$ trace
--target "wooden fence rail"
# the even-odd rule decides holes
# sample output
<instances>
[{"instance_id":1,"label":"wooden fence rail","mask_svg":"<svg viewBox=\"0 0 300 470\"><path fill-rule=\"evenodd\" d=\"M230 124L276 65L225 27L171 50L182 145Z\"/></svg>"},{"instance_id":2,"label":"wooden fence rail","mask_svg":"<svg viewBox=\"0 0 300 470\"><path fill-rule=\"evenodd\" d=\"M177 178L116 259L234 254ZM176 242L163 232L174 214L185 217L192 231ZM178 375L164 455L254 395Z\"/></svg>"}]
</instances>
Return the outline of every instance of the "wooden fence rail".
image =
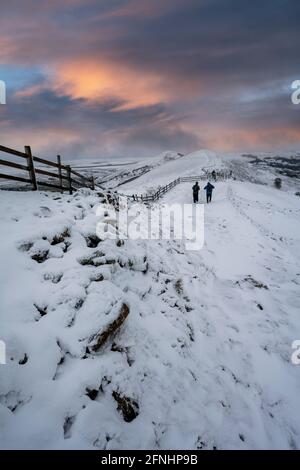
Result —
<instances>
[{"instance_id":1,"label":"wooden fence rail","mask_svg":"<svg viewBox=\"0 0 300 470\"><path fill-rule=\"evenodd\" d=\"M80 187L87 187L95 189L94 177L89 178L73 170L69 165L65 165L61 163L61 157L57 155L57 162L51 161L32 155L31 146L25 146L24 151L23 152L0 145L0 152L2 152L15 157L26 159L26 164L3 159L0 159L0 166L3 166L17 170L17 174L12 174L0 173L0 179L21 182L30 184L33 190L37 190L40 186L47 188L47 187L59 190L62 192L67 189L71 195L72 192ZM37 177L40 175L48 178L47 180L43 180ZM50 170L48 167L55 168L57 172ZM27 173L20 174L20 170ZM40 168L40 165L44 165L44 167ZM35 165L39 163L39 167Z\"/></svg>"}]
</instances>

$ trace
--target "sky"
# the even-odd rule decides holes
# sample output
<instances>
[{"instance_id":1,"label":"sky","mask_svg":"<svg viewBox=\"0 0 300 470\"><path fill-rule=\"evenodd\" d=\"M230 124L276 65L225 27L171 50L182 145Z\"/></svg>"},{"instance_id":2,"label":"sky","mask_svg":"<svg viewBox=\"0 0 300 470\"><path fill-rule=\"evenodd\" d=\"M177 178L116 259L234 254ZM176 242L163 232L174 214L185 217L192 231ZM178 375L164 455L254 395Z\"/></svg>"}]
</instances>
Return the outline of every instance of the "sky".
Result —
<instances>
[{"instance_id":1,"label":"sky","mask_svg":"<svg viewBox=\"0 0 300 470\"><path fill-rule=\"evenodd\" d=\"M225 152L265 150L300 149L300 106L291 103L292 82L300 79L299 45L300 41L300 2L295 0L52 0L0 0L0 79L6 83L6 105L0 105L0 144L17 148L30 144L34 153L49 157L59 154L68 159L120 157L150 157L167 149L185 153L202 148Z\"/></svg>"}]
</instances>

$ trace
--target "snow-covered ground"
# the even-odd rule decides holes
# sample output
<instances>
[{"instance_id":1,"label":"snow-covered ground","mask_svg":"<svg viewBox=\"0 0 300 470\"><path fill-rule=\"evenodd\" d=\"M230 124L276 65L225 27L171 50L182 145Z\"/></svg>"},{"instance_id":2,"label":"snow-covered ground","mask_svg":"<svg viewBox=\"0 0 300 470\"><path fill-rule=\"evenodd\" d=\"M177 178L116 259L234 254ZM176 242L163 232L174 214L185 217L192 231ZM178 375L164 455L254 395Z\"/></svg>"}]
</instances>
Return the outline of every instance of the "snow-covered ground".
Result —
<instances>
[{"instance_id":1,"label":"snow-covered ground","mask_svg":"<svg viewBox=\"0 0 300 470\"><path fill-rule=\"evenodd\" d=\"M97 217L96 208L103 199L91 190L82 190L72 196L47 193L0 192L0 236L1 276L0 338L7 344L7 365L0 365L0 448L170 449L225 449L300 448L300 367L292 364L292 342L300 338L299 295L300 273L300 235L299 198L291 188L279 190L267 185L229 180L215 184L212 204L205 206L205 244L201 251L187 251L182 241L98 241L95 237ZM149 183L162 184L184 174L199 174L203 167L221 167L225 164L207 151L165 164L127 185L126 191L135 192ZM162 202L188 203L191 198L191 184L179 184L165 196ZM113 335L104 335L123 313L122 322ZM201 187L201 202L205 201Z\"/></svg>"}]
</instances>

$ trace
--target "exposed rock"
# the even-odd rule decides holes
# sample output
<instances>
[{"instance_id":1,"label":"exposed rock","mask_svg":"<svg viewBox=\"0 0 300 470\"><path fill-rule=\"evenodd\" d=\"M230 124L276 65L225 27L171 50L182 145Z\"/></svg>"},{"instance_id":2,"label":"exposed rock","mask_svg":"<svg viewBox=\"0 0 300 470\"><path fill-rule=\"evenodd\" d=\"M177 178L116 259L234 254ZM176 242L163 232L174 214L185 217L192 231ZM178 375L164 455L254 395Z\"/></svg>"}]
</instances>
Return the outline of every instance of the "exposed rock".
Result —
<instances>
[{"instance_id":1,"label":"exposed rock","mask_svg":"<svg viewBox=\"0 0 300 470\"><path fill-rule=\"evenodd\" d=\"M253 287L258 288L262 288L267 290L269 289L268 286L259 281L258 281L251 276L252 275L248 275L241 281L236 281L236 284L240 285L242 281L243 282L246 282L252 285Z\"/></svg>"},{"instance_id":2,"label":"exposed rock","mask_svg":"<svg viewBox=\"0 0 300 470\"><path fill-rule=\"evenodd\" d=\"M33 259L33 260L39 263L43 263L47 259L49 254L49 250L47 249L43 250L40 250L38 251L30 257Z\"/></svg>"},{"instance_id":3,"label":"exposed rock","mask_svg":"<svg viewBox=\"0 0 300 470\"><path fill-rule=\"evenodd\" d=\"M84 299L81 298L77 300L74 306L75 311L76 310L79 310L82 306L84 302Z\"/></svg>"},{"instance_id":4,"label":"exposed rock","mask_svg":"<svg viewBox=\"0 0 300 470\"><path fill-rule=\"evenodd\" d=\"M118 405L117 409L122 413L124 421L129 422L133 421L139 414L139 406L137 402L135 400L124 395L122 397L117 391L113 391L112 394L113 398L114 398Z\"/></svg>"},{"instance_id":5,"label":"exposed rock","mask_svg":"<svg viewBox=\"0 0 300 470\"><path fill-rule=\"evenodd\" d=\"M45 273L44 275L44 279L47 280L48 280L55 284L59 283L63 276L63 273Z\"/></svg>"},{"instance_id":6,"label":"exposed rock","mask_svg":"<svg viewBox=\"0 0 300 470\"><path fill-rule=\"evenodd\" d=\"M189 306L189 305L186 304L185 307L186 312L190 312L194 310L194 308Z\"/></svg>"},{"instance_id":7,"label":"exposed rock","mask_svg":"<svg viewBox=\"0 0 300 470\"><path fill-rule=\"evenodd\" d=\"M92 389L86 388L86 394L91 400L95 400L97 397L99 392L100 391L96 389Z\"/></svg>"},{"instance_id":8,"label":"exposed rock","mask_svg":"<svg viewBox=\"0 0 300 470\"><path fill-rule=\"evenodd\" d=\"M97 267L102 266L106 264L110 264L105 257L104 256L102 257L98 257L93 259L93 265Z\"/></svg>"},{"instance_id":9,"label":"exposed rock","mask_svg":"<svg viewBox=\"0 0 300 470\"><path fill-rule=\"evenodd\" d=\"M34 306L38 311L41 316L43 316L47 314L47 308L49 307L45 306L41 307L36 304L34 304Z\"/></svg>"},{"instance_id":10,"label":"exposed rock","mask_svg":"<svg viewBox=\"0 0 300 470\"><path fill-rule=\"evenodd\" d=\"M111 377L103 376L100 386L99 390L103 393L104 393L105 389L111 382Z\"/></svg>"},{"instance_id":11,"label":"exposed rock","mask_svg":"<svg viewBox=\"0 0 300 470\"><path fill-rule=\"evenodd\" d=\"M249 275L244 278L244 281L251 283L254 287L258 288L262 288L268 290L268 286L259 281L255 280L254 278Z\"/></svg>"},{"instance_id":12,"label":"exposed rock","mask_svg":"<svg viewBox=\"0 0 300 470\"><path fill-rule=\"evenodd\" d=\"M78 259L78 262L82 265L89 265L94 266L96 265L94 260L98 259L105 260L104 255L104 253L97 250L91 255L86 257L82 257ZM100 263L103 264L107 264L104 262ZM96 262L97 264L97 261Z\"/></svg>"},{"instance_id":13,"label":"exposed rock","mask_svg":"<svg viewBox=\"0 0 300 470\"><path fill-rule=\"evenodd\" d=\"M64 241L63 253L66 253L71 245L71 242L67 241Z\"/></svg>"},{"instance_id":14,"label":"exposed rock","mask_svg":"<svg viewBox=\"0 0 300 470\"><path fill-rule=\"evenodd\" d=\"M64 439L67 439L71 437L71 429L73 425L75 420L75 416L67 416L65 419L63 427L64 435Z\"/></svg>"},{"instance_id":15,"label":"exposed rock","mask_svg":"<svg viewBox=\"0 0 300 470\"><path fill-rule=\"evenodd\" d=\"M86 243L89 248L93 248L97 247L100 241L101 241L99 237L95 234L92 234L85 237Z\"/></svg>"},{"instance_id":16,"label":"exposed rock","mask_svg":"<svg viewBox=\"0 0 300 470\"><path fill-rule=\"evenodd\" d=\"M23 358L19 360L19 364L22 365L26 364L28 360L28 357L26 353L25 353Z\"/></svg>"},{"instance_id":17,"label":"exposed rock","mask_svg":"<svg viewBox=\"0 0 300 470\"><path fill-rule=\"evenodd\" d=\"M178 295L182 295L183 291L183 284L182 279L178 279L175 284L174 286L175 290L176 291Z\"/></svg>"},{"instance_id":18,"label":"exposed rock","mask_svg":"<svg viewBox=\"0 0 300 470\"><path fill-rule=\"evenodd\" d=\"M110 337L115 334L115 333L121 326L123 324L129 313L129 308L124 302L121 307L117 317L112 323L108 324L104 331L101 332L97 337L96 341L93 345L89 347L89 350L96 352L105 344L109 337Z\"/></svg>"},{"instance_id":19,"label":"exposed rock","mask_svg":"<svg viewBox=\"0 0 300 470\"><path fill-rule=\"evenodd\" d=\"M126 351L126 350L123 346L119 345L118 346L115 342L112 344L111 351L123 353L127 352Z\"/></svg>"},{"instance_id":20,"label":"exposed rock","mask_svg":"<svg viewBox=\"0 0 300 470\"><path fill-rule=\"evenodd\" d=\"M89 265L94 266L93 259L94 258L80 258L78 261L81 265L86 266L84 265Z\"/></svg>"},{"instance_id":21,"label":"exposed rock","mask_svg":"<svg viewBox=\"0 0 300 470\"><path fill-rule=\"evenodd\" d=\"M56 234L52 239L50 243L51 245L55 245L60 243L64 241L66 239L64 238L70 237L70 233L69 229L65 229L62 233Z\"/></svg>"}]
</instances>

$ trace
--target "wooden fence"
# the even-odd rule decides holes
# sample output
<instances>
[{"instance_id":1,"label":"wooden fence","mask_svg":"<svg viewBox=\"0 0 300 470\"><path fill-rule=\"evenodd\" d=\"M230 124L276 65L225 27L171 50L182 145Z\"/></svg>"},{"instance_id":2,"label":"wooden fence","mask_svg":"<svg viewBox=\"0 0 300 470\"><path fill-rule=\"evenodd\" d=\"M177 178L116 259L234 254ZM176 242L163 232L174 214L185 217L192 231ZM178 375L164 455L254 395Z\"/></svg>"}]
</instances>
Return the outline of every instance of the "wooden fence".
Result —
<instances>
[{"instance_id":1,"label":"wooden fence","mask_svg":"<svg viewBox=\"0 0 300 470\"><path fill-rule=\"evenodd\" d=\"M149 202L153 202L157 200L161 197L167 192L174 187L180 183L180 178L179 178L160 188L153 194L141 195L136 195L128 196L128 198L132 200L137 202L140 201L145 203Z\"/></svg>"},{"instance_id":2,"label":"wooden fence","mask_svg":"<svg viewBox=\"0 0 300 470\"><path fill-rule=\"evenodd\" d=\"M155 193L143 195L126 195L127 198L133 201L147 203L154 202L163 196L167 192L174 187L181 183L188 182L194 182L202 180L208 180L211 176L211 172L206 172L201 175L197 176L186 176L180 177L165 186L159 188ZM218 181L227 179L231 177L232 173L229 171L224 170L217 173L217 179Z\"/></svg>"},{"instance_id":3,"label":"wooden fence","mask_svg":"<svg viewBox=\"0 0 300 470\"><path fill-rule=\"evenodd\" d=\"M62 192L65 190L72 194L72 192L80 187L87 187L94 189L94 177L88 178L73 170L70 165L62 165L61 158L58 154L56 162L43 159L32 155L31 146L25 146L25 151L23 152L0 145L0 151L11 156L23 159L23 163L17 163L13 161L9 160L0 159L0 165L18 170L13 174L0 173L0 179L26 183L29 184L32 190L36 190L42 187L56 189Z\"/></svg>"}]
</instances>

